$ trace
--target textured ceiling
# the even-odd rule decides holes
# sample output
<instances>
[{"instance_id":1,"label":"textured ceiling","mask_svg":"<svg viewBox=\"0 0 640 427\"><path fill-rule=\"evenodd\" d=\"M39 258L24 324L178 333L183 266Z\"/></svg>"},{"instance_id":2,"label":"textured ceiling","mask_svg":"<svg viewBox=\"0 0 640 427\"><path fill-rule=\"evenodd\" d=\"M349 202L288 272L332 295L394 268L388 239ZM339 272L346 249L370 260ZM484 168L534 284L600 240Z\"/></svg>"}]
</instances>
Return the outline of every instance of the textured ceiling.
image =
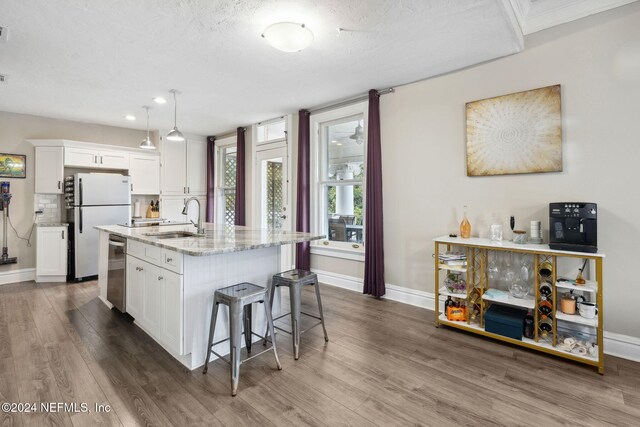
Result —
<instances>
[{"instance_id":1,"label":"textured ceiling","mask_svg":"<svg viewBox=\"0 0 640 427\"><path fill-rule=\"evenodd\" d=\"M0 110L142 129L145 125L142 105L151 103L152 96L162 95L169 99L169 88L179 88L178 126L181 130L198 134L214 134L297 110L359 95L371 88L381 88L411 82L517 52L522 49L522 36L508 0L455 1L449 0L309 0L291 1L253 0L103 0L1 0L0 5L0 25L10 28L9 41L0 45L0 72L9 75L7 84L0 85ZM316 36L313 45L303 52L288 54L270 48L259 35L266 26L277 21L304 22ZM172 126L172 106L170 102L151 111L151 128L168 129ZM125 121L123 116L130 112L139 118L135 123ZM338 33L338 27L350 30Z\"/></svg>"}]
</instances>

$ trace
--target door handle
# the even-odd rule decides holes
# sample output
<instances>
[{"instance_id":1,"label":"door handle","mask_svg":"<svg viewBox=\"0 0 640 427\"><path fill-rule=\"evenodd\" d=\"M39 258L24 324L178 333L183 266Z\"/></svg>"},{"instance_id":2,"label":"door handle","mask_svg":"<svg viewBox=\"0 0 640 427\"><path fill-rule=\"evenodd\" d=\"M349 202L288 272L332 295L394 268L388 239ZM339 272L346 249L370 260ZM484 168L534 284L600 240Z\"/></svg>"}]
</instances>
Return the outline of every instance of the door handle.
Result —
<instances>
[{"instance_id":1,"label":"door handle","mask_svg":"<svg viewBox=\"0 0 640 427\"><path fill-rule=\"evenodd\" d=\"M82 209L83 208L79 207L79 233L83 233L83 216Z\"/></svg>"},{"instance_id":2,"label":"door handle","mask_svg":"<svg viewBox=\"0 0 640 427\"><path fill-rule=\"evenodd\" d=\"M131 191L133 191L133 184L131 184Z\"/></svg>"},{"instance_id":3,"label":"door handle","mask_svg":"<svg viewBox=\"0 0 640 427\"><path fill-rule=\"evenodd\" d=\"M285 215L281 215L280 217L281 219L285 219L288 217Z\"/></svg>"}]
</instances>

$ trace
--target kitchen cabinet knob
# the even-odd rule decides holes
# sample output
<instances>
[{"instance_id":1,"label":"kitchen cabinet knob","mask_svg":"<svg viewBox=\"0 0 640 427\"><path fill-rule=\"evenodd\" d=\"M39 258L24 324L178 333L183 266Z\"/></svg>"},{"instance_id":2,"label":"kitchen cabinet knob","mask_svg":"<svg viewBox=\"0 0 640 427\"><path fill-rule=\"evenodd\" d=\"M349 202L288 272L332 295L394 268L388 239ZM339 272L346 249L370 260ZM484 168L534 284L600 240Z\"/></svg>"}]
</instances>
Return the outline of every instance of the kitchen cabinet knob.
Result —
<instances>
[{"instance_id":1,"label":"kitchen cabinet knob","mask_svg":"<svg viewBox=\"0 0 640 427\"><path fill-rule=\"evenodd\" d=\"M190 187L187 187L187 194L190 194Z\"/></svg>"},{"instance_id":2,"label":"kitchen cabinet knob","mask_svg":"<svg viewBox=\"0 0 640 427\"><path fill-rule=\"evenodd\" d=\"M65 235L64 230L61 231L61 236L64 241Z\"/></svg>"},{"instance_id":3,"label":"kitchen cabinet knob","mask_svg":"<svg viewBox=\"0 0 640 427\"><path fill-rule=\"evenodd\" d=\"M61 181L58 181L58 189L61 189Z\"/></svg>"},{"instance_id":4,"label":"kitchen cabinet knob","mask_svg":"<svg viewBox=\"0 0 640 427\"><path fill-rule=\"evenodd\" d=\"M98 161L98 156L96 155L94 155L94 163L96 163L97 165Z\"/></svg>"},{"instance_id":5,"label":"kitchen cabinet knob","mask_svg":"<svg viewBox=\"0 0 640 427\"><path fill-rule=\"evenodd\" d=\"M100 156L100 164L103 164L103 156Z\"/></svg>"},{"instance_id":6,"label":"kitchen cabinet knob","mask_svg":"<svg viewBox=\"0 0 640 427\"><path fill-rule=\"evenodd\" d=\"M158 280L160 281L164 279L163 278L162 276L158 276Z\"/></svg>"},{"instance_id":7,"label":"kitchen cabinet knob","mask_svg":"<svg viewBox=\"0 0 640 427\"><path fill-rule=\"evenodd\" d=\"M167 258L166 261L168 263L172 262L172 258Z\"/></svg>"},{"instance_id":8,"label":"kitchen cabinet knob","mask_svg":"<svg viewBox=\"0 0 640 427\"><path fill-rule=\"evenodd\" d=\"M183 193L186 194L187 193L186 188L187 187L183 187Z\"/></svg>"}]
</instances>

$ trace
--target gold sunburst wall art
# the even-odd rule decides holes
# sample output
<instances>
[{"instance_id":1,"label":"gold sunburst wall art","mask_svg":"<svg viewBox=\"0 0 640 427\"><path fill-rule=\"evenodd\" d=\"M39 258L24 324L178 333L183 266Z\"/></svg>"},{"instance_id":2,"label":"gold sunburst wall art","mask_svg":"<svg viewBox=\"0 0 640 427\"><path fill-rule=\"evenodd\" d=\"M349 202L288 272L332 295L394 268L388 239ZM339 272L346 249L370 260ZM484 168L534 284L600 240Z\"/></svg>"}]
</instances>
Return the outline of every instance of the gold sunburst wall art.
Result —
<instances>
[{"instance_id":1,"label":"gold sunburst wall art","mask_svg":"<svg viewBox=\"0 0 640 427\"><path fill-rule=\"evenodd\" d=\"M562 134L560 85L546 87L466 103L467 157L467 176L477 176L554 172L562 171Z\"/></svg>"}]
</instances>

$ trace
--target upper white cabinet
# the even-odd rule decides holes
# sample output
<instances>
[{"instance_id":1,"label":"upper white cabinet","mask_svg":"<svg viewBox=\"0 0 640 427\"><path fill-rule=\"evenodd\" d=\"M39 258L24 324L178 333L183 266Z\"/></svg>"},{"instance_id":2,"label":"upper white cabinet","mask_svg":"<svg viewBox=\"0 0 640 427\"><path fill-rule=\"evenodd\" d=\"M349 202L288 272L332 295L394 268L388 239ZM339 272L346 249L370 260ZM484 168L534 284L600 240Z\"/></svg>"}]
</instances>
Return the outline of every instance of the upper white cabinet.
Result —
<instances>
[{"instance_id":1,"label":"upper white cabinet","mask_svg":"<svg viewBox=\"0 0 640 427\"><path fill-rule=\"evenodd\" d=\"M187 195L195 196L206 195L206 169L207 147L206 139L192 139L187 140L186 163L186 170L187 174L186 178L187 190Z\"/></svg>"},{"instance_id":2,"label":"upper white cabinet","mask_svg":"<svg viewBox=\"0 0 640 427\"><path fill-rule=\"evenodd\" d=\"M137 195L156 195L160 194L160 159L158 155L141 154L133 153L130 155L129 170L129 175L131 176L132 188L132 194Z\"/></svg>"},{"instance_id":3,"label":"upper white cabinet","mask_svg":"<svg viewBox=\"0 0 640 427\"><path fill-rule=\"evenodd\" d=\"M67 166L93 168L120 169L129 169L129 153L125 151L109 150L89 148L65 147L64 154L64 165Z\"/></svg>"},{"instance_id":4,"label":"upper white cabinet","mask_svg":"<svg viewBox=\"0 0 640 427\"><path fill-rule=\"evenodd\" d=\"M181 196L185 195L194 196L206 196L206 139L202 138L187 137L186 141L171 141L163 139L161 148L162 154L161 170L162 180L162 195L171 196Z\"/></svg>"},{"instance_id":5,"label":"upper white cabinet","mask_svg":"<svg viewBox=\"0 0 640 427\"><path fill-rule=\"evenodd\" d=\"M48 194L62 194L64 185L64 162L63 147L35 147L36 162L35 175L35 193Z\"/></svg>"}]
</instances>

